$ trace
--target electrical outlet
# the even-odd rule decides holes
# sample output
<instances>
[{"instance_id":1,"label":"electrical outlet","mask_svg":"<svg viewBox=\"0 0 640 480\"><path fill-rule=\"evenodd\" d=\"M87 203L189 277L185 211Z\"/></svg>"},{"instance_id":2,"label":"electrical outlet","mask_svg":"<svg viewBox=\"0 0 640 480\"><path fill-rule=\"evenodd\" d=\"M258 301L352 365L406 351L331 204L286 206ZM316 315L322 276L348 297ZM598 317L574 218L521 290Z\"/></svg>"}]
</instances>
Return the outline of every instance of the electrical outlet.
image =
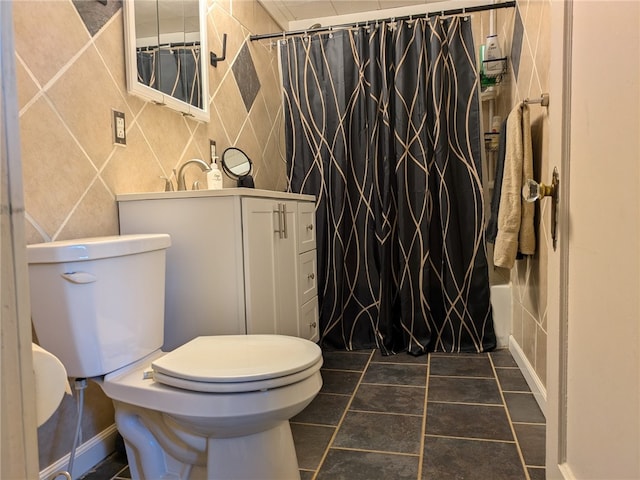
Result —
<instances>
[{"instance_id":1,"label":"electrical outlet","mask_svg":"<svg viewBox=\"0 0 640 480\"><path fill-rule=\"evenodd\" d=\"M125 114L116 110L112 110L113 114L113 120L112 118L113 128L113 138L114 144L121 145L126 145L126 135Z\"/></svg>"}]
</instances>

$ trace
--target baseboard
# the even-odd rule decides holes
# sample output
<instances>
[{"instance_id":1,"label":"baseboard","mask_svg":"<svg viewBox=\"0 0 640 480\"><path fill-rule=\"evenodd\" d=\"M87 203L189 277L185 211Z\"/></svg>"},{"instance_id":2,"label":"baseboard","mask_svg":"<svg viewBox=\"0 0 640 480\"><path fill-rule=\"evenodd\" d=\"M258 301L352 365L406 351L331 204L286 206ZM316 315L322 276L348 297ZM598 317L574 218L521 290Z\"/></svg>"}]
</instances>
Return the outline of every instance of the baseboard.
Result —
<instances>
[{"instance_id":1,"label":"baseboard","mask_svg":"<svg viewBox=\"0 0 640 480\"><path fill-rule=\"evenodd\" d=\"M546 389L542 382L541 382L534 369L521 348L513 336L509 336L509 350L521 371L543 414L546 418Z\"/></svg>"},{"instance_id":2,"label":"baseboard","mask_svg":"<svg viewBox=\"0 0 640 480\"><path fill-rule=\"evenodd\" d=\"M74 461L74 479L79 478L99 463L115 450L116 437L118 433L115 424L101 432L97 435L80 445L77 449ZM66 471L70 457L69 453L53 464L42 470L39 474L40 480L48 480L56 473L62 471Z\"/></svg>"}]
</instances>

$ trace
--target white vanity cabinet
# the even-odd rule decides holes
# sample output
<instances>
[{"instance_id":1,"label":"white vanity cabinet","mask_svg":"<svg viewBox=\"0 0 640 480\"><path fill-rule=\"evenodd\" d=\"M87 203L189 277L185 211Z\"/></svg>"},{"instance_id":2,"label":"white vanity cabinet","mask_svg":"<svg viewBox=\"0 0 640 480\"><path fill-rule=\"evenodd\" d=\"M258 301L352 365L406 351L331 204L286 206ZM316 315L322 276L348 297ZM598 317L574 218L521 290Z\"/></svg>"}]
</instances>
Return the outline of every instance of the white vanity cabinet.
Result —
<instances>
[{"instance_id":1,"label":"white vanity cabinet","mask_svg":"<svg viewBox=\"0 0 640 480\"><path fill-rule=\"evenodd\" d=\"M197 336L248 333L275 333L302 337L318 341L318 316L314 197L310 196L241 188L233 189L118 195L121 234L138 233L169 233L173 244L167 251L167 271L165 307L165 336L164 349L170 350Z\"/></svg>"}]
</instances>

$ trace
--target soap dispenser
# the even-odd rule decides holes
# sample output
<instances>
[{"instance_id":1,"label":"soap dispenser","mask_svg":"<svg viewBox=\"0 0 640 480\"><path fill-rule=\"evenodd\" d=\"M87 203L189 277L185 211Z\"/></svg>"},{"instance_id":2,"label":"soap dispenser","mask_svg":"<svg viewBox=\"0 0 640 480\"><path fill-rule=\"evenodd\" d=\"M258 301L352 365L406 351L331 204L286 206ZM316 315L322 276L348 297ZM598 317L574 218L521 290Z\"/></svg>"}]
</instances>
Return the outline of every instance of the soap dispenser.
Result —
<instances>
[{"instance_id":1,"label":"soap dispenser","mask_svg":"<svg viewBox=\"0 0 640 480\"><path fill-rule=\"evenodd\" d=\"M207 177L207 188L212 190L223 189L223 181L222 174L218 166L218 157L216 154L216 145L214 141L210 141L211 165L211 170L207 172L206 179Z\"/></svg>"}]
</instances>

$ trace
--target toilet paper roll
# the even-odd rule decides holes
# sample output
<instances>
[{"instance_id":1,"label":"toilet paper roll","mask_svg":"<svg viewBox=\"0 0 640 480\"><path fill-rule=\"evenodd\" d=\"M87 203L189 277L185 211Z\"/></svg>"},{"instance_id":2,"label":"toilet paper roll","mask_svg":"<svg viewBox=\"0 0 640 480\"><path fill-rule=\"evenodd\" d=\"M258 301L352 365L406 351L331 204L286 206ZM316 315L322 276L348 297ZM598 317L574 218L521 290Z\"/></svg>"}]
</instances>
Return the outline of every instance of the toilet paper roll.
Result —
<instances>
[{"instance_id":1,"label":"toilet paper roll","mask_svg":"<svg viewBox=\"0 0 640 480\"><path fill-rule=\"evenodd\" d=\"M35 381L36 407L36 414L38 425L39 426L45 423L57 409L65 393L71 394L71 390L68 382L66 370L64 366L58 358L38 345L32 343L32 349L33 365Z\"/></svg>"}]
</instances>

